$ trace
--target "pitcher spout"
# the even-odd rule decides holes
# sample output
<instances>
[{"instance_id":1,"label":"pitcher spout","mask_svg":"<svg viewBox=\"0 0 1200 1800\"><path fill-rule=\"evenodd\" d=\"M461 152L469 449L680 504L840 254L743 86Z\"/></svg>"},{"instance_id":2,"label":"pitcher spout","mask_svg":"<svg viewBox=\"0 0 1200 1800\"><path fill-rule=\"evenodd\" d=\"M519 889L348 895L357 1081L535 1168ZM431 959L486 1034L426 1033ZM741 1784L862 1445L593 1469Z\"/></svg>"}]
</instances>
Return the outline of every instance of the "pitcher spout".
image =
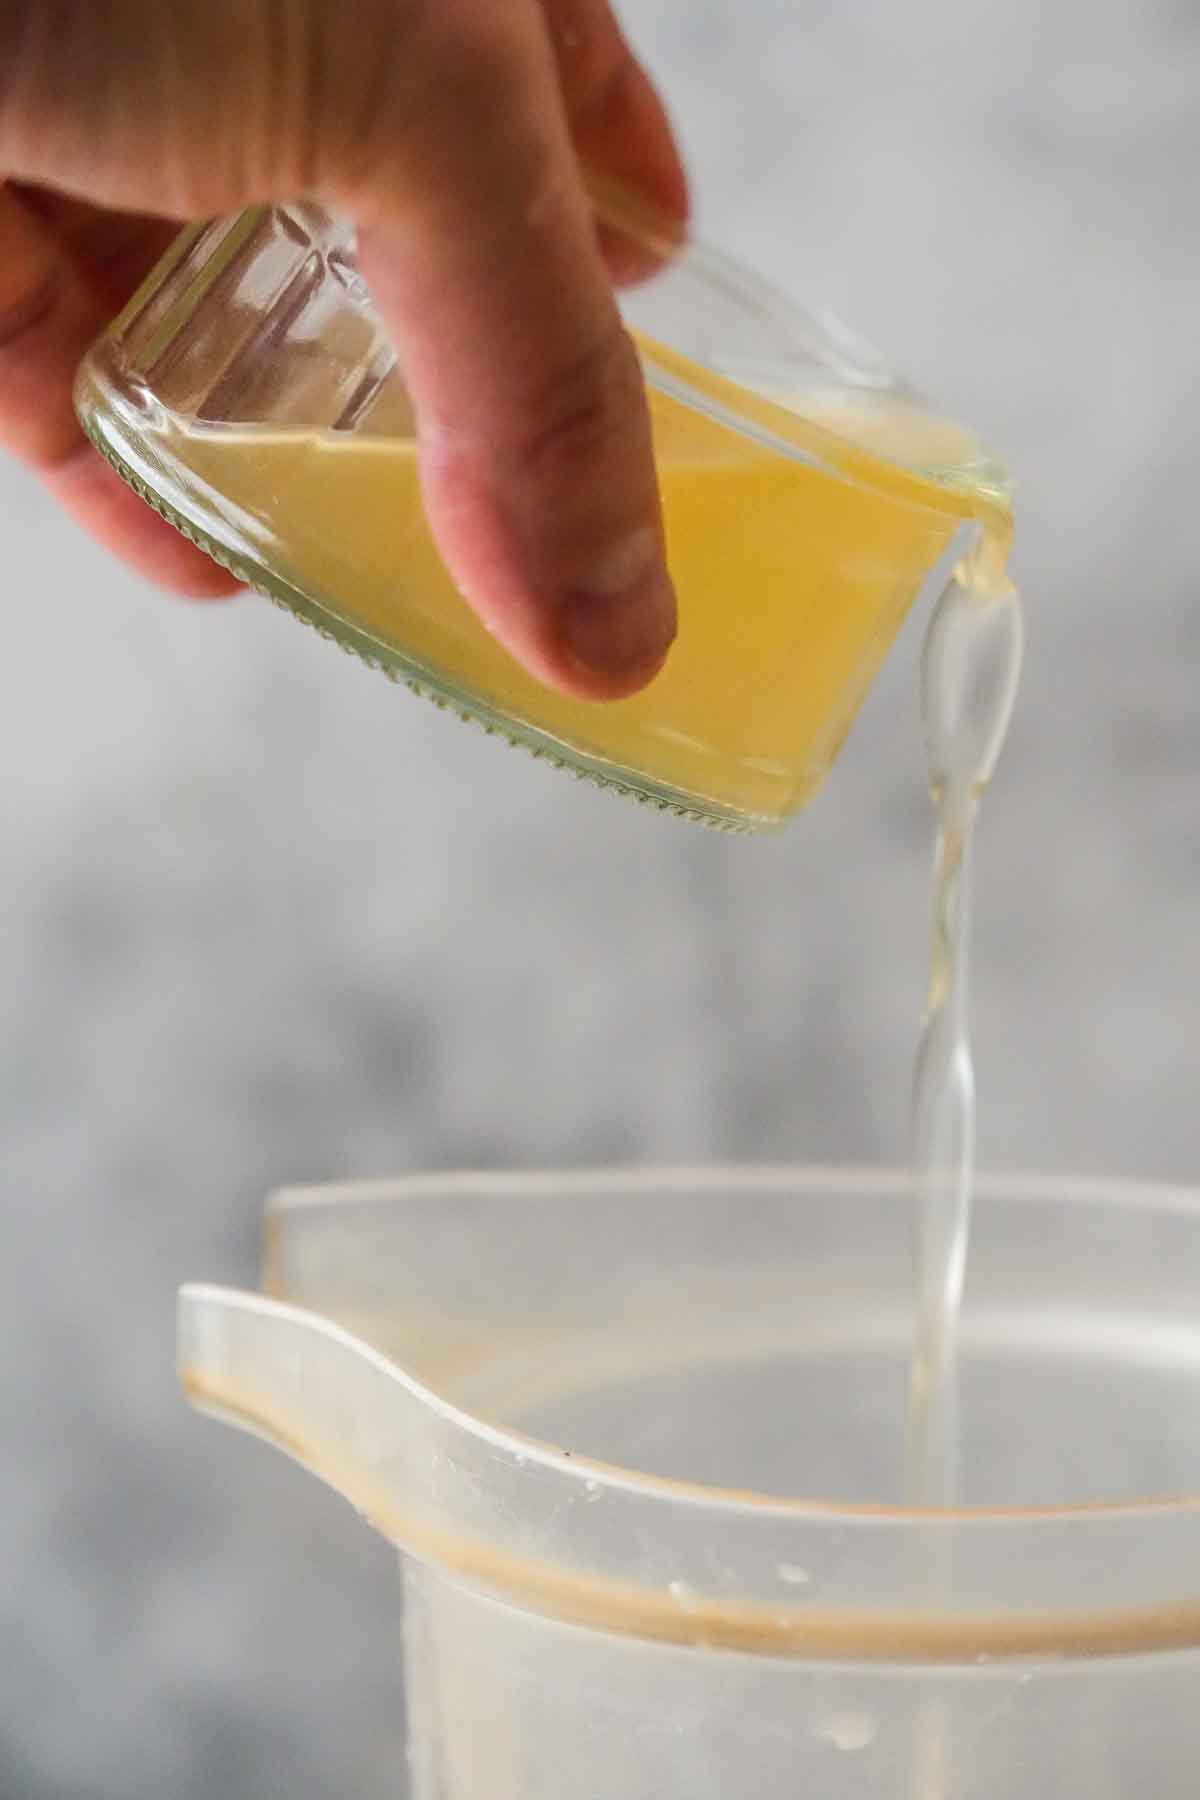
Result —
<instances>
[{"instance_id":1,"label":"pitcher spout","mask_svg":"<svg viewBox=\"0 0 1200 1800\"><path fill-rule=\"evenodd\" d=\"M251 1433L292 1457L346 1498L367 1521L398 1544L412 1533L402 1517L414 1456L414 1413L421 1405L400 1372L363 1341L320 1315L261 1296L197 1283L180 1291L178 1321L178 1373L183 1392L199 1411Z\"/></svg>"}]
</instances>

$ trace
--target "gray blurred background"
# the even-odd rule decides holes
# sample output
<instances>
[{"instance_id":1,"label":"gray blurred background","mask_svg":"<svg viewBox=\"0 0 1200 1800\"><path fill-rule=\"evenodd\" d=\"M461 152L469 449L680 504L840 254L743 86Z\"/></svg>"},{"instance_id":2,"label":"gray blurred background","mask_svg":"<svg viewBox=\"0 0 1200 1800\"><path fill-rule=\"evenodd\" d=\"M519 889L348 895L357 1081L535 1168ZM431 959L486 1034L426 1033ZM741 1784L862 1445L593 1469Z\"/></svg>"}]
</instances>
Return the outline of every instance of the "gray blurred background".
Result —
<instances>
[{"instance_id":1,"label":"gray blurred background","mask_svg":"<svg viewBox=\"0 0 1200 1800\"><path fill-rule=\"evenodd\" d=\"M253 1283L262 1197L279 1182L440 1167L680 1158L889 1160L903 1153L909 1060L923 993L930 817L920 778L912 621L820 801L782 837L749 843L706 835L568 781L394 690L257 600L204 610L169 603L102 559L22 475L0 468L6 650L0 669L0 764L3 768L0 1146L0 1794L4 1800L378 1797L398 1793L397 1591L390 1556L332 1496L273 1454L186 1413L173 1385L173 1291L190 1276ZM1200 975L1200 505L1200 219L1200 12L1178 0L633 0L626 20L671 101L694 172L702 232L857 327L1006 454L1020 481L1018 571L1029 600L1028 672L1012 743L982 830L975 971L983 1162L1189 1178L1200 1150L1192 1005Z\"/></svg>"}]
</instances>

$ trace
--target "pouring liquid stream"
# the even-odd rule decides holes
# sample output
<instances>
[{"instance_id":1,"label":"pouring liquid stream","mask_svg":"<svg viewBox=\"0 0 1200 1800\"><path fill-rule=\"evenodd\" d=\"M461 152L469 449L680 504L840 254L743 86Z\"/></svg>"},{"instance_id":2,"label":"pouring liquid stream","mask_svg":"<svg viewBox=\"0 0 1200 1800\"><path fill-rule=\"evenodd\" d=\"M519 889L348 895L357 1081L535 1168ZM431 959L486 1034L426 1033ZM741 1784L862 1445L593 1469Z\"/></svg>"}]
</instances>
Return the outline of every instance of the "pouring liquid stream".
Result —
<instances>
[{"instance_id":1,"label":"pouring liquid stream","mask_svg":"<svg viewBox=\"0 0 1200 1800\"><path fill-rule=\"evenodd\" d=\"M926 1011L915 1063L911 1120L911 1152L914 1188L915 1311L906 1462L906 1500L916 1508L954 1508L961 1499L957 1336L971 1214L975 1142L975 1086L969 1027L969 940L973 835L980 802L1003 748L1019 680L1023 636L1019 594L1004 572L1011 531L986 524L973 551L955 568L930 621L922 653L921 706L930 785L938 820L934 873L932 966ZM918 1719L913 1800L946 1800L951 1746L944 1709L931 1697ZM916 1572L925 1604L936 1607L949 1596L953 1573L940 1555Z\"/></svg>"},{"instance_id":2,"label":"pouring liquid stream","mask_svg":"<svg viewBox=\"0 0 1200 1800\"><path fill-rule=\"evenodd\" d=\"M911 1149L915 1196L915 1333L911 1375L907 1467L907 1500L919 1507L953 1507L959 1502L956 1339L964 1276L974 1171L975 1087L969 1028L970 871L974 827L981 798L998 761L1008 729L1020 672L1022 624L1018 593L1004 573L1007 544L986 528L974 550L955 568L931 619L922 653L921 700L929 779L938 819L934 880L932 967L925 1017L916 1059L911 1115Z\"/></svg>"}]
</instances>

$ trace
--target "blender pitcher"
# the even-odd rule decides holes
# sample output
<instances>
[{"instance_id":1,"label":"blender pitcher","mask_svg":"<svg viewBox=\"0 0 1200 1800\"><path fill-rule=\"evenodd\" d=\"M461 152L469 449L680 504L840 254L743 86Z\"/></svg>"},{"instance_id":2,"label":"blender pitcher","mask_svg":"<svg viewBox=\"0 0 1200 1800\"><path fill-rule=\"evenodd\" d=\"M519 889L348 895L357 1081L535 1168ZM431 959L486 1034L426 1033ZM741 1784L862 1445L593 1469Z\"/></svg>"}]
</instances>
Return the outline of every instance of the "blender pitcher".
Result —
<instances>
[{"instance_id":1,"label":"blender pitcher","mask_svg":"<svg viewBox=\"0 0 1200 1800\"><path fill-rule=\"evenodd\" d=\"M1060 1179L981 1181L962 1338L964 1510L909 1512L900 1503L911 1306L906 1177L899 1173L739 1170L435 1177L281 1193L270 1207L263 1295L192 1286L181 1295L180 1374L195 1404L272 1441L337 1488L400 1550L411 1800L1190 1800L1200 1753L1200 1194Z\"/></svg>"}]
</instances>

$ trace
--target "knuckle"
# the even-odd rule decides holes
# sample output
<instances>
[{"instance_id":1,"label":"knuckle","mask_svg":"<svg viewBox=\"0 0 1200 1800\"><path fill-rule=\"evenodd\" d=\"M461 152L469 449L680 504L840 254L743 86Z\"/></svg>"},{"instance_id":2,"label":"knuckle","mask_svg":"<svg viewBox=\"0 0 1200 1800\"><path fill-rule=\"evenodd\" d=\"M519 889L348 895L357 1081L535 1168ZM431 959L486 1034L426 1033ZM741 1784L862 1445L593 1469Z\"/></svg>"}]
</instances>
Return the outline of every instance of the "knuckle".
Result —
<instances>
[{"instance_id":1,"label":"knuckle","mask_svg":"<svg viewBox=\"0 0 1200 1800\"><path fill-rule=\"evenodd\" d=\"M380 163L391 164L396 158L398 132L415 148L423 142L445 142L444 121L455 121L457 130L466 140L486 138L491 121L503 119L511 99L518 67L518 42L505 21L511 7L481 6L461 0L360 0L353 33L348 34L328 8L317 11L331 19L328 42L315 62L322 84L322 102L317 111L329 149L338 161L333 174L343 186L369 187Z\"/></svg>"},{"instance_id":2,"label":"knuckle","mask_svg":"<svg viewBox=\"0 0 1200 1800\"><path fill-rule=\"evenodd\" d=\"M413 10L422 54L414 70L417 80L438 82L449 79L464 92L485 94L502 106L506 98L503 84L497 93L496 83L513 74L527 53L528 43L520 10L509 4L496 5L494 0L417 0Z\"/></svg>"},{"instance_id":3,"label":"knuckle","mask_svg":"<svg viewBox=\"0 0 1200 1800\"><path fill-rule=\"evenodd\" d=\"M369 175L371 163L395 128L394 87L398 68L408 53L414 16L424 11L424 7L395 0L356 0L353 30L347 30L341 12L319 6L307 10L305 60L309 98L306 110L307 156L318 177L338 186Z\"/></svg>"},{"instance_id":4,"label":"knuckle","mask_svg":"<svg viewBox=\"0 0 1200 1800\"><path fill-rule=\"evenodd\" d=\"M617 320L602 335L578 354L559 363L536 384L523 415L517 451L525 471L533 477L587 471L602 455L627 442L631 420L636 418L641 396L641 372L632 342Z\"/></svg>"}]
</instances>

